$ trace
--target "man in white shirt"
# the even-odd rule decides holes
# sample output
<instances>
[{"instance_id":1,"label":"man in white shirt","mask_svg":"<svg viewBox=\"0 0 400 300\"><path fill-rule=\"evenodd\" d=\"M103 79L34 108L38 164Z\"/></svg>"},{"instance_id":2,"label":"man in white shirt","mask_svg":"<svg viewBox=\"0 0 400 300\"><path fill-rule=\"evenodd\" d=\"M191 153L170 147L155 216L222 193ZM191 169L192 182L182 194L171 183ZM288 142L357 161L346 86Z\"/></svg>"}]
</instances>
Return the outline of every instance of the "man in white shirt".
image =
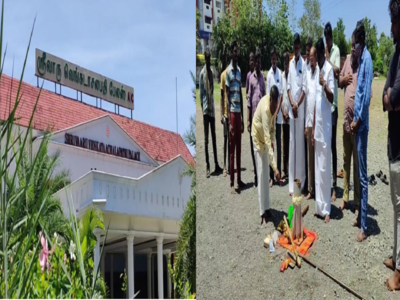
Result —
<instances>
[{"instance_id":1,"label":"man in white shirt","mask_svg":"<svg viewBox=\"0 0 400 300\"><path fill-rule=\"evenodd\" d=\"M305 195L309 196L311 192L309 192L310 188L310 182L309 175L310 165L308 157L308 146L312 143L307 141L307 135L305 135L305 159L305 166L306 174L305 178L304 189L302 190L302 194ZM306 48L306 73L308 74L310 71L310 51L313 45L313 42L311 37L307 37ZM305 105L306 113L305 118L307 115L307 95L305 95ZM311 128L310 133L310 135L312 130ZM308 200L310 199L312 198L308 198ZM305 127L307 128L306 124Z\"/></svg>"},{"instance_id":2,"label":"man in white shirt","mask_svg":"<svg viewBox=\"0 0 400 300\"><path fill-rule=\"evenodd\" d=\"M336 199L337 175L337 153L336 138L337 134L338 106L337 100L338 92L338 82L340 70L340 50L338 46L333 43L333 33L331 24L329 22L325 25L324 34L326 42L326 51L325 55L328 62L332 66L334 73L334 81L335 85L334 92L334 101L331 108L332 116L332 140L331 144L332 152L332 167L333 165L332 174L333 179L332 188L332 201L334 202Z\"/></svg>"},{"instance_id":3,"label":"man in white shirt","mask_svg":"<svg viewBox=\"0 0 400 300\"><path fill-rule=\"evenodd\" d=\"M277 161L277 168L281 175L281 133L282 115L281 111L282 95L282 79L281 72L277 66L277 60L278 56L277 55L276 48L273 46L271 50L271 67L267 75L267 88L266 93L269 94L272 86L276 85L279 93L278 104L276 120L275 137L271 137L272 140L276 139L276 143L272 143L273 146L276 145ZM273 184L273 180L275 176L273 169L270 166L270 188Z\"/></svg>"},{"instance_id":4,"label":"man in white shirt","mask_svg":"<svg viewBox=\"0 0 400 300\"><path fill-rule=\"evenodd\" d=\"M289 142L290 138L289 111L290 102L288 97L287 88L287 84L289 69L289 53L285 51L284 56L284 71L282 75L282 102L281 109L283 122L282 126L283 136L283 159L282 176L282 180L286 179L289 173L288 170L289 166Z\"/></svg>"},{"instance_id":5,"label":"man in white shirt","mask_svg":"<svg viewBox=\"0 0 400 300\"><path fill-rule=\"evenodd\" d=\"M300 37L297 32L294 36L294 56L289 65L289 74L287 83L287 87L290 104L289 109L290 124L289 177L289 192L291 197L293 194L293 188L294 180L297 179L301 180L301 187L303 191L305 180L305 144L304 133L305 109L303 104L304 96L303 87L306 83L306 65L300 54Z\"/></svg>"},{"instance_id":6,"label":"man in white shirt","mask_svg":"<svg viewBox=\"0 0 400 300\"><path fill-rule=\"evenodd\" d=\"M313 137L312 142L315 148L315 193L316 211L314 215L324 217L327 224L330 220L331 204L331 147L332 123L331 107L334 100L334 74L332 66L325 60L325 45L321 37L316 44L316 52L317 52L319 84L317 84L316 93L316 101L314 110L313 129L312 133Z\"/></svg>"},{"instance_id":7,"label":"man in white shirt","mask_svg":"<svg viewBox=\"0 0 400 300\"><path fill-rule=\"evenodd\" d=\"M307 150L308 154L307 158L308 162L308 193L307 200L314 198L314 184L314 172L315 174L314 165L314 147L311 141L313 125L314 114L314 110L316 97L316 92L317 84L319 84L319 80L316 63L317 64L316 50L315 47L311 47L309 54L309 58L310 62L306 77L306 88L304 91L306 95L306 100L305 133L305 137L307 141Z\"/></svg>"}]
</instances>

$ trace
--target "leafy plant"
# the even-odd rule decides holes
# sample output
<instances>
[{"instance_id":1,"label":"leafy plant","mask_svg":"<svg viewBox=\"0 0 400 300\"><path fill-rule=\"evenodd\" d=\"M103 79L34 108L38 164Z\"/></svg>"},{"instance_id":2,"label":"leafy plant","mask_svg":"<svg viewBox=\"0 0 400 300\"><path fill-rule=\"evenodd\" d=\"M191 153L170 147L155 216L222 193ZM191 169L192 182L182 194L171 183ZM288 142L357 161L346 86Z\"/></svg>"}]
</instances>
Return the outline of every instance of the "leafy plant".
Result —
<instances>
[{"instance_id":1,"label":"leafy plant","mask_svg":"<svg viewBox=\"0 0 400 300\"><path fill-rule=\"evenodd\" d=\"M124 297L126 297L127 285L127 278L126 269L124 269L124 272L120 274L120 278L122 278L123 279L122 286L121 290L124 292Z\"/></svg>"}]
</instances>

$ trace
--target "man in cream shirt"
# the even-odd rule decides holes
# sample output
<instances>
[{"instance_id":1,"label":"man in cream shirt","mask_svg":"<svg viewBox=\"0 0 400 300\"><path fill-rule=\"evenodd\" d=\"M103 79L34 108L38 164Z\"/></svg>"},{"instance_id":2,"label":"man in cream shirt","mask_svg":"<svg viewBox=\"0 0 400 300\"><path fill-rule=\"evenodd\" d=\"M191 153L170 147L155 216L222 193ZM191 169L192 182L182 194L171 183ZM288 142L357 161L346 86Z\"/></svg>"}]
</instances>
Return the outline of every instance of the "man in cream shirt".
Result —
<instances>
[{"instance_id":1,"label":"man in cream shirt","mask_svg":"<svg viewBox=\"0 0 400 300\"><path fill-rule=\"evenodd\" d=\"M252 122L252 136L256 161L257 174L259 182L258 187L259 207L262 227L266 227L267 220L273 217L270 207L269 194L269 165L273 168L277 181L280 182L280 175L276 165L276 161L274 157L274 148L271 144L271 139L275 134L275 125L279 102L279 90L275 84L271 89L270 93L263 97L260 101L255 112Z\"/></svg>"}]
</instances>

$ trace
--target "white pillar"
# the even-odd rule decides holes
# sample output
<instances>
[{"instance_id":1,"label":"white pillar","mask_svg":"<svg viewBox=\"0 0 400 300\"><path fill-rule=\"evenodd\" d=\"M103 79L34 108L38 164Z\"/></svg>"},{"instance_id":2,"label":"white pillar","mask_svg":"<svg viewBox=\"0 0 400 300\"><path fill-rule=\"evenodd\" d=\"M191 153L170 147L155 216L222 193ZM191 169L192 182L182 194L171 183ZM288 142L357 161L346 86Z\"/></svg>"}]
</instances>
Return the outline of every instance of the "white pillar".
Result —
<instances>
[{"instance_id":1,"label":"white pillar","mask_svg":"<svg viewBox=\"0 0 400 300\"><path fill-rule=\"evenodd\" d=\"M148 298L151 299L153 298L151 294L152 289L151 288L151 282L152 274L151 261L152 255L151 251L147 253L147 286Z\"/></svg>"},{"instance_id":2,"label":"white pillar","mask_svg":"<svg viewBox=\"0 0 400 300\"><path fill-rule=\"evenodd\" d=\"M132 299L134 295L134 252L133 245L134 237L132 236L127 236L127 242L128 262L128 290L129 298Z\"/></svg>"},{"instance_id":3,"label":"white pillar","mask_svg":"<svg viewBox=\"0 0 400 300\"><path fill-rule=\"evenodd\" d=\"M161 237L157 237L157 261L158 281L158 293L159 299L164 299L163 290L163 238Z\"/></svg>"},{"instance_id":4,"label":"white pillar","mask_svg":"<svg viewBox=\"0 0 400 300\"><path fill-rule=\"evenodd\" d=\"M101 271L103 279L105 280L105 263L106 255L106 251L103 250L103 251L101 259Z\"/></svg>"},{"instance_id":5,"label":"white pillar","mask_svg":"<svg viewBox=\"0 0 400 300\"><path fill-rule=\"evenodd\" d=\"M167 299L171 299L171 282L170 273L168 269L167 274ZM165 250L166 257L167 261L167 265L170 265L171 263L171 250L167 249L169 250ZM171 266L172 268L172 265Z\"/></svg>"},{"instance_id":6,"label":"white pillar","mask_svg":"<svg viewBox=\"0 0 400 300\"><path fill-rule=\"evenodd\" d=\"M96 243L94 251L94 272L96 273L99 266L100 260L100 247L101 231L97 227L93 232L96 238Z\"/></svg>"}]
</instances>

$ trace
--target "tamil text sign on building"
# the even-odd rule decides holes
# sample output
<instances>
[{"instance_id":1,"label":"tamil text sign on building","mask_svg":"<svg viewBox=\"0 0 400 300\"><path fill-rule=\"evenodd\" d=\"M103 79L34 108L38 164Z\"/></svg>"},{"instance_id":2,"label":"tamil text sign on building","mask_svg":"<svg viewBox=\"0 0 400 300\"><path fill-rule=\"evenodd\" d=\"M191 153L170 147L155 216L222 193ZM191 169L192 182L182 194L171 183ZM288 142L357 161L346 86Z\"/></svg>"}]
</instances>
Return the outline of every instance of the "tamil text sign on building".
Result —
<instances>
[{"instance_id":1,"label":"tamil text sign on building","mask_svg":"<svg viewBox=\"0 0 400 300\"><path fill-rule=\"evenodd\" d=\"M130 87L91 71L57 57L36 48L36 75L44 79L49 80L87 94L110 102L129 109L134 109L134 89Z\"/></svg>"}]
</instances>

